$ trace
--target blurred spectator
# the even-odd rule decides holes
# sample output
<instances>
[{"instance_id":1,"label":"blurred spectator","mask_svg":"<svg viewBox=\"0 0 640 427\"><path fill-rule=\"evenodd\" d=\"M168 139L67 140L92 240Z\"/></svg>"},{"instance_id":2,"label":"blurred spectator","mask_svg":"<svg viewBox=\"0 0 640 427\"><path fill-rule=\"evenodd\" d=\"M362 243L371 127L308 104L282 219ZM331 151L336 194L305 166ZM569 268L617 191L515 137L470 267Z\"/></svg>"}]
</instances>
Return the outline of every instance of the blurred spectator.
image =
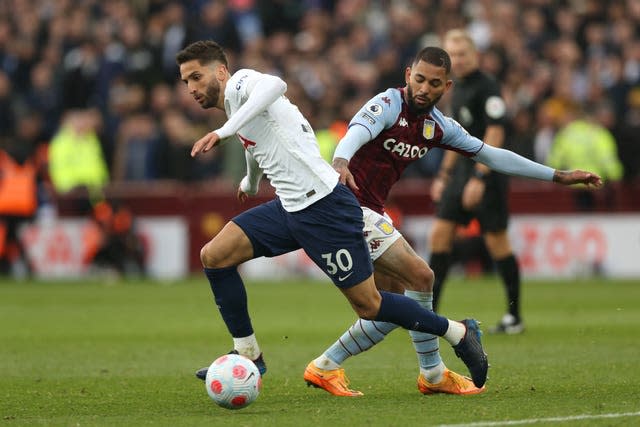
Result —
<instances>
[{"instance_id":1,"label":"blurred spectator","mask_svg":"<svg viewBox=\"0 0 640 427\"><path fill-rule=\"evenodd\" d=\"M98 232L94 242L90 242L91 247L88 252L89 259L87 261L93 268L94 272L101 273L109 273L114 272L119 275L129 276L133 275L138 276L146 274L145 259L145 248L143 242L136 232L135 219L129 209L118 202L105 201L98 202L93 209L91 218L97 227Z\"/></svg>"},{"instance_id":2,"label":"blurred spectator","mask_svg":"<svg viewBox=\"0 0 640 427\"><path fill-rule=\"evenodd\" d=\"M8 135L12 133L14 120L13 115L14 108L13 103L11 83L6 73L0 71L0 135Z\"/></svg>"},{"instance_id":3,"label":"blurred spectator","mask_svg":"<svg viewBox=\"0 0 640 427\"><path fill-rule=\"evenodd\" d=\"M109 174L98 136L98 130L101 125L101 120L99 114L96 110L72 110L66 114L60 128L51 141L49 152L49 171L53 186L57 193L67 193L73 190L82 189L87 191L90 200L97 200L101 199L102 188L109 182Z\"/></svg>"},{"instance_id":4,"label":"blurred spectator","mask_svg":"<svg viewBox=\"0 0 640 427\"><path fill-rule=\"evenodd\" d=\"M605 183L616 181L622 179L623 171L617 152L616 142L610 131L601 123L597 121L598 116L593 111L581 113L577 107L569 116L568 123L558 131L555 137L551 151L547 159L548 165L556 169L579 169L588 170L600 175ZM592 210L595 206L595 197L592 191L582 188L578 188L574 190L576 206L579 210Z\"/></svg>"},{"instance_id":5,"label":"blurred spectator","mask_svg":"<svg viewBox=\"0 0 640 427\"><path fill-rule=\"evenodd\" d=\"M131 123L145 116L144 129L153 128L164 139L163 117L168 110L180 109L188 125L212 129L216 119L203 114L193 102L184 102L185 91L175 91L178 74L174 54L193 39L212 38L226 46L234 68L251 67L281 76L289 84L287 95L308 116L315 130L328 129L332 122L353 116L353 105L357 106L383 88L402 85L404 76L396 73L397 65L406 66L419 46L440 43L440 37L451 27L466 27L480 49L481 68L503 82L502 89L509 117L516 120L518 139L534 136L533 149L536 160L545 160L565 109L575 103L596 105L607 99L616 113L612 129L619 138L621 152L632 147L627 136L637 113L627 102L631 92L640 87L640 6L638 1L580 1L516 0L448 1L290 0L168 0L126 1L68 0L52 2L24 0L0 3L0 134L12 135L16 115L30 109L39 112L44 121L43 135L51 139L71 110L98 108L104 126L98 134L109 171L122 180L186 175L169 171L162 149L157 156L129 156L129 173L115 160L119 136L131 134ZM189 179L237 177L236 150L223 148L210 173L205 165ZM431 166L414 170L416 176L429 176ZM136 159L157 164L144 164L134 173ZM624 177L637 176L632 165ZM529 148L518 140L524 154ZM427 159L437 159L436 151Z\"/></svg>"},{"instance_id":6,"label":"blurred spectator","mask_svg":"<svg viewBox=\"0 0 640 427\"><path fill-rule=\"evenodd\" d=\"M199 17L200 23L194 31L193 40L214 40L228 49L236 52L240 52L242 48L242 42L231 12L222 0L215 0L204 3L200 10Z\"/></svg>"},{"instance_id":7,"label":"blurred spectator","mask_svg":"<svg viewBox=\"0 0 640 427\"><path fill-rule=\"evenodd\" d=\"M624 169L624 179L629 180L640 178L640 141L638 137L640 134L640 86L629 92L627 103L627 111L625 115L621 117L618 124L615 129L615 133L618 146L618 153Z\"/></svg>"},{"instance_id":8,"label":"blurred spectator","mask_svg":"<svg viewBox=\"0 0 640 427\"><path fill-rule=\"evenodd\" d=\"M41 120L37 114L29 113L20 117L16 126L16 135L5 137L0 143L0 275L13 274L30 274L32 270L27 253L19 237L18 232L21 225L33 219L39 206L39 189L45 174L46 165L38 151L41 146Z\"/></svg>"},{"instance_id":9,"label":"blurred spectator","mask_svg":"<svg viewBox=\"0 0 640 427\"><path fill-rule=\"evenodd\" d=\"M158 151L160 147L160 136L152 116L146 113L138 113L125 118L119 128L114 158L113 172L112 176L114 181L142 181L156 179L160 177L158 169Z\"/></svg>"},{"instance_id":10,"label":"blurred spectator","mask_svg":"<svg viewBox=\"0 0 640 427\"><path fill-rule=\"evenodd\" d=\"M193 143L204 131L193 126L187 119L184 114L174 109L165 112L162 117L161 127L164 139L161 151L163 173L162 177L187 182L213 178L221 175L223 167L220 150L210 150L206 155L193 158L190 154Z\"/></svg>"},{"instance_id":11,"label":"blurred spectator","mask_svg":"<svg viewBox=\"0 0 640 427\"><path fill-rule=\"evenodd\" d=\"M31 73L30 87L25 94L25 103L29 108L38 112L44 121L43 126L43 135L47 140L51 138L58 126L61 110L61 96L53 73L53 69L47 64L43 62L39 62L32 68Z\"/></svg>"}]
</instances>

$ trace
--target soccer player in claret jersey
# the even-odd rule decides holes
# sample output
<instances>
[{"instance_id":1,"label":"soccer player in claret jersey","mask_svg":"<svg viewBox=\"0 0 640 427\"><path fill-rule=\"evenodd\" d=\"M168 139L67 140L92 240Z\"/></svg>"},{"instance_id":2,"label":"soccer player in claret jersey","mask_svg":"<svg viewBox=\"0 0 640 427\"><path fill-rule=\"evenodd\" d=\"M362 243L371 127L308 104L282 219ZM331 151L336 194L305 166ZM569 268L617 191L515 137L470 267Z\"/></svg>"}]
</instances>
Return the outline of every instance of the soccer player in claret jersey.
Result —
<instances>
[{"instance_id":1,"label":"soccer player in claret jersey","mask_svg":"<svg viewBox=\"0 0 640 427\"><path fill-rule=\"evenodd\" d=\"M362 207L365 225L365 234L374 264L376 286L394 292L402 292L429 311L432 307L433 270L411 248L385 213L384 204L392 185L399 179L406 166L427 154L428 148L439 147L457 152L502 173L555 182L567 185L578 183L599 187L603 184L596 174L578 170L570 171L555 170L524 158L510 151L493 147L470 135L454 120L444 115L434 106L453 83L449 78L451 63L449 55L442 49L435 47L426 47L417 54L411 66L405 70L405 87L388 90L373 97L352 118L347 132L335 149L333 165L340 175L340 182L346 183L353 191ZM322 388L335 395L355 396L363 394L348 388L348 381L341 365L347 358L365 351L384 339L397 326L375 320L358 319L339 339L320 356L308 364L303 377L311 385ZM447 369L440 357L437 337L427 332L410 331L419 362L418 389L423 393L475 394L482 391L482 385Z\"/></svg>"},{"instance_id":2,"label":"soccer player in claret jersey","mask_svg":"<svg viewBox=\"0 0 640 427\"><path fill-rule=\"evenodd\" d=\"M377 290L374 280L372 263L364 236L362 211L353 193L339 181L339 174L321 157L317 141L309 123L295 106L284 96L287 86L280 78L244 68L230 75L226 56L221 47L213 41L197 41L179 52L176 57L182 79L193 98L204 108L217 108L225 111L228 119L223 126L209 133L194 143L191 155L196 156L213 148L221 139L237 134L245 149L247 173L239 185L237 195L240 202L257 191L261 175L265 174L275 189L276 198L244 212L235 217L201 249L200 257L218 308L233 339L234 351L253 360L264 375L266 368L249 316L246 290L236 267L244 262L260 256L271 257L302 248L309 256L332 280L344 295L360 318L398 324L405 328L442 336L449 342L468 368L477 387L482 387L487 377L488 361L481 344L479 328L475 320L453 321L429 311L405 296ZM203 380L206 372L204 367L195 374Z\"/></svg>"}]
</instances>

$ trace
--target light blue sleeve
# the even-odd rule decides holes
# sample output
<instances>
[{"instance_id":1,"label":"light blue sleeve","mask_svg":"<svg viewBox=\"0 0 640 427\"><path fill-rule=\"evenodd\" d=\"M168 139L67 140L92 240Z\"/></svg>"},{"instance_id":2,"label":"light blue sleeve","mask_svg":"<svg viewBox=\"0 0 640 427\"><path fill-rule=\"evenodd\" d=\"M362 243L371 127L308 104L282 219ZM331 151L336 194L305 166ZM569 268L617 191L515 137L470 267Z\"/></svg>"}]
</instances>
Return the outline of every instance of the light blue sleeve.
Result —
<instances>
[{"instance_id":1,"label":"light blue sleeve","mask_svg":"<svg viewBox=\"0 0 640 427\"><path fill-rule=\"evenodd\" d=\"M371 141L376 137L384 130L392 126L397 120L402 108L402 103L401 92L397 89L388 89L387 91L380 93L369 100L355 115L350 122L349 127L359 125L364 127L369 131Z\"/></svg>"},{"instance_id":2,"label":"light blue sleeve","mask_svg":"<svg viewBox=\"0 0 640 427\"><path fill-rule=\"evenodd\" d=\"M547 166L537 163L508 150L491 146L472 136L457 122L451 118L445 116L435 108L431 116L440 124L443 130L443 137L442 142L443 148L448 148L467 156L476 161L484 164L494 171L510 175L548 181L552 182L555 170Z\"/></svg>"},{"instance_id":3,"label":"light blue sleeve","mask_svg":"<svg viewBox=\"0 0 640 427\"><path fill-rule=\"evenodd\" d=\"M478 153L484 144L483 141L471 135L456 121L452 118L444 115L438 109L434 108L431 114L432 118L439 124L443 131L443 137L441 143L444 148L456 151L468 157L471 157Z\"/></svg>"},{"instance_id":4,"label":"light blue sleeve","mask_svg":"<svg viewBox=\"0 0 640 427\"><path fill-rule=\"evenodd\" d=\"M360 109L352 119L349 125L348 131L338 144L334 153L334 158L343 158L349 160L363 145L377 137L381 132L390 127L396 122L401 111L402 105L401 92L396 89L388 89L388 90L373 97Z\"/></svg>"},{"instance_id":5,"label":"light blue sleeve","mask_svg":"<svg viewBox=\"0 0 640 427\"><path fill-rule=\"evenodd\" d=\"M530 160L511 151L484 144L483 146L473 159L474 160L484 164L495 171L510 175L549 181L553 180L555 169L549 167Z\"/></svg>"}]
</instances>

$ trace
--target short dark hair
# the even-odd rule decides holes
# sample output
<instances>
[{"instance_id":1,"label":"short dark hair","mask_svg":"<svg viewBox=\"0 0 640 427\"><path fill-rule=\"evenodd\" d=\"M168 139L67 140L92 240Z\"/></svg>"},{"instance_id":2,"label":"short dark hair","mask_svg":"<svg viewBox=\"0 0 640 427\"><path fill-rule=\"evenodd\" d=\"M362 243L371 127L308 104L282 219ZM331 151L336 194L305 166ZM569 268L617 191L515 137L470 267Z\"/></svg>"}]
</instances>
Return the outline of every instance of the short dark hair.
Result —
<instances>
[{"instance_id":1,"label":"short dark hair","mask_svg":"<svg viewBox=\"0 0 640 427\"><path fill-rule=\"evenodd\" d=\"M444 67L447 75L451 72L451 60L449 54L444 50L438 47L428 46L419 51L414 59L413 65L417 64L421 60L433 65L440 67Z\"/></svg>"},{"instance_id":2,"label":"short dark hair","mask_svg":"<svg viewBox=\"0 0 640 427\"><path fill-rule=\"evenodd\" d=\"M210 40L201 40L192 43L180 51L176 55L176 63L179 65L192 60L198 60L202 64L207 64L216 61L220 62L228 67L228 62L227 57L222 48L218 43Z\"/></svg>"}]
</instances>

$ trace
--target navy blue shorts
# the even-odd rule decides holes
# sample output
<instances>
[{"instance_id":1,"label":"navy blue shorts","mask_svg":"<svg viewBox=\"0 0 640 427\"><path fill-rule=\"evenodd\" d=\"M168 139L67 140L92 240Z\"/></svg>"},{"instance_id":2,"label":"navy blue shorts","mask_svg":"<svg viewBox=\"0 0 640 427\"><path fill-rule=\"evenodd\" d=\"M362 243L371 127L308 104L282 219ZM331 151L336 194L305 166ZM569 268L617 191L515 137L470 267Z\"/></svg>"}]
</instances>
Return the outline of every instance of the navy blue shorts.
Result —
<instances>
[{"instance_id":1,"label":"navy blue shorts","mask_svg":"<svg viewBox=\"0 0 640 427\"><path fill-rule=\"evenodd\" d=\"M246 211L232 219L244 232L252 242L255 258L262 256L271 257L290 252L302 248L306 253L331 279L339 288L347 288L362 282L372 274L373 268L368 248L363 233L363 213L353 193L344 185L338 184L333 192L303 210L295 212L287 212L277 198Z\"/></svg>"}]
</instances>

